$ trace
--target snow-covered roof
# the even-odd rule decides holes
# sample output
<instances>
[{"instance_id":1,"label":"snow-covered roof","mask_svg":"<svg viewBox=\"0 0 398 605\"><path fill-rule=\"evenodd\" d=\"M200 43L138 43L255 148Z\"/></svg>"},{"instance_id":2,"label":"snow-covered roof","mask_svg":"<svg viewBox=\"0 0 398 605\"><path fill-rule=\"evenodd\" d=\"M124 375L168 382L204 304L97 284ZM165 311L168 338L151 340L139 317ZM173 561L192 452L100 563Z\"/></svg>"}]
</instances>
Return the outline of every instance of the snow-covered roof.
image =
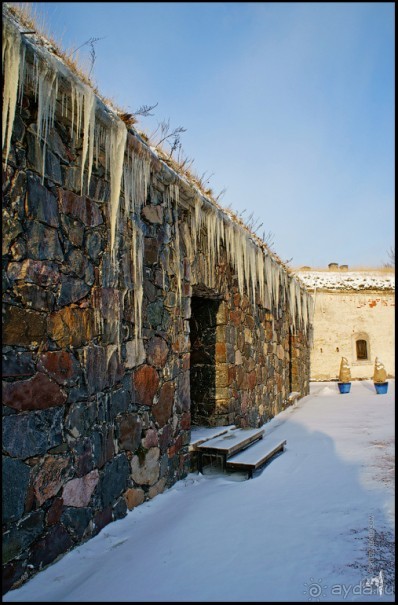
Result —
<instances>
[{"instance_id":1,"label":"snow-covered roof","mask_svg":"<svg viewBox=\"0 0 398 605\"><path fill-rule=\"evenodd\" d=\"M317 289L336 291L341 291L384 290L395 290L395 273L392 268L391 271L372 269L367 270L336 271L304 270L298 270L296 274L309 290Z\"/></svg>"}]
</instances>

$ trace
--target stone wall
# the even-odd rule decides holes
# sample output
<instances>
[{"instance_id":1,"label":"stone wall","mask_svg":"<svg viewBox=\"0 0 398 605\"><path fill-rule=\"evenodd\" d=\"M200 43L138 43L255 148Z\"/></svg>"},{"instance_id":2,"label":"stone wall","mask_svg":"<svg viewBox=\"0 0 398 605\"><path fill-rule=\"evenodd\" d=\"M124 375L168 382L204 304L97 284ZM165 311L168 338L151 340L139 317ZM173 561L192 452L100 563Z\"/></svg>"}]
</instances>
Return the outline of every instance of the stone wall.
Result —
<instances>
[{"instance_id":1,"label":"stone wall","mask_svg":"<svg viewBox=\"0 0 398 605\"><path fill-rule=\"evenodd\" d=\"M311 380L338 380L341 357L346 357L350 365L352 379L369 379L373 377L375 360L377 356L384 364L389 378L395 377L395 338L394 334L395 316L395 291L375 291L316 292L314 320L314 343L311 353ZM367 341L368 359L364 360L357 360L356 341L359 337Z\"/></svg>"},{"instance_id":2,"label":"stone wall","mask_svg":"<svg viewBox=\"0 0 398 605\"><path fill-rule=\"evenodd\" d=\"M95 118L102 126L90 179L84 167L86 127L74 133L66 79L60 79L54 114L45 138L37 137L39 101L28 78L23 89L22 102L17 104L8 159L3 165L3 481L3 590L14 587L79 543L97 534L104 526L184 477L190 468L188 449L192 421L213 425L260 426L284 408L291 388L308 394L309 366L308 330L298 316L292 324L291 281L282 268L276 267L265 305L251 275L252 297L229 257L225 237L215 254L210 220L199 223L194 250L186 228L193 221L192 199L198 199L198 192L151 152L137 132L129 131L127 161L133 166L134 183L128 183L128 169L116 195L112 153L118 140L106 148L107 132L116 121L98 101ZM135 190L141 204L130 207L128 185ZM26 62L33 65L34 45L26 48ZM206 201L207 212L214 212L211 201Z\"/></svg>"}]
</instances>

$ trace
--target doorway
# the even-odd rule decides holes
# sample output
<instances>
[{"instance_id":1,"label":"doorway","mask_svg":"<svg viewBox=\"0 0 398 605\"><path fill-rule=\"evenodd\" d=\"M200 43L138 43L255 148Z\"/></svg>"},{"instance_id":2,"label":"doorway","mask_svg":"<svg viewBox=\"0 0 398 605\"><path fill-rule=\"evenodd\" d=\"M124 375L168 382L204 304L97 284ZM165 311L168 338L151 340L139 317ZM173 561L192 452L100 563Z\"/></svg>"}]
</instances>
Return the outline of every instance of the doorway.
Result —
<instances>
[{"instance_id":1,"label":"doorway","mask_svg":"<svg viewBox=\"0 0 398 605\"><path fill-rule=\"evenodd\" d=\"M199 297L192 297L191 302L190 335L191 344L190 361L191 424L193 425L208 426L212 425L211 419L215 411L216 401L216 364L215 359L217 314L221 301Z\"/></svg>"}]
</instances>

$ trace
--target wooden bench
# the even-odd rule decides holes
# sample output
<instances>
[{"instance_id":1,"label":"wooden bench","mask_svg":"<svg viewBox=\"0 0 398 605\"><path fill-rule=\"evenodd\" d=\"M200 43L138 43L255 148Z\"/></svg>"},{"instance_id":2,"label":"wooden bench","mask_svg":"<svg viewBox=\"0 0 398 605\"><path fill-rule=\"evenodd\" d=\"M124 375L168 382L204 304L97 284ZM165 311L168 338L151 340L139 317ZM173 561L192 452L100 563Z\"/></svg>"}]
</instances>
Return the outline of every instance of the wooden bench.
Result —
<instances>
[{"instance_id":1,"label":"wooden bench","mask_svg":"<svg viewBox=\"0 0 398 605\"><path fill-rule=\"evenodd\" d=\"M263 438L264 429L235 429L224 434L206 441L196 448L198 455L198 468L199 472L203 472L203 455L213 456L221 458L223 471L226 469L226 463L227 459L250 445L258 440Z\"/></svg>"},{"instance_id":2,"label":"wooden bench","mask_svg":"<svg viewBox=\"0 0 398 605\"><path fill-rule=\"evenodd\" d=\"M287 440L278 441L272 440L266 437L262 442L259 442L230 458L226 463L226 468L233 470L243 470L248 472L248 478L252 478L254 471L262 466L279 451L284 451Z\"/></svg>"},{"instance_id":3,"label":"wooden bench","mask_svg":"<svg viewBox=\"0 0 398 605\"><path fill-rule=\"evenodd\" d=\"M189 452L195 452L198 448L198 446L207 441L225 434L231 430L236 430L237 426L233 425L228 426L212 427L195 427L191 429L191 438L189 446Z\"/></svg>"}]
</instances>

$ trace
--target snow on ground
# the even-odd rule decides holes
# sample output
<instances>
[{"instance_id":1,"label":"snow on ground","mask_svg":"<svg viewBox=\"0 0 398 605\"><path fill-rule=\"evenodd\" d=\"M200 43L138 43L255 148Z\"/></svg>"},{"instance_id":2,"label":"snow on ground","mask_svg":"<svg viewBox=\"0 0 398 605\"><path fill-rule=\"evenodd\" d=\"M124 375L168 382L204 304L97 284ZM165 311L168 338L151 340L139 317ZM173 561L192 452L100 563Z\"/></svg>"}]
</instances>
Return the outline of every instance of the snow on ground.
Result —
<instances>
[{"instance_id":1,"label":"snow on ground","mask_svg":"<svg viewBox=\"0 0 398 605\"><path fill-rule=\"evenodd\" d=\"M66 555L18 589L7 593L3 601L53 602L98 601L106 602L257 601L393 601L393 530L394 420L395 382L390 380L388 395L376 395L372 381L353 382L350 394L339 395L336 382L312 383L310 394L265 425L265 434L287 440L287 449L247 481L240 473L224 475L213 467L205 467L203 475L192 473L161 495L131 511L125 518L105 527L99 535ZM384 580L383 591L365 585L373 578L380 579L380 571Z\"/></svg>"}]
</instances>

